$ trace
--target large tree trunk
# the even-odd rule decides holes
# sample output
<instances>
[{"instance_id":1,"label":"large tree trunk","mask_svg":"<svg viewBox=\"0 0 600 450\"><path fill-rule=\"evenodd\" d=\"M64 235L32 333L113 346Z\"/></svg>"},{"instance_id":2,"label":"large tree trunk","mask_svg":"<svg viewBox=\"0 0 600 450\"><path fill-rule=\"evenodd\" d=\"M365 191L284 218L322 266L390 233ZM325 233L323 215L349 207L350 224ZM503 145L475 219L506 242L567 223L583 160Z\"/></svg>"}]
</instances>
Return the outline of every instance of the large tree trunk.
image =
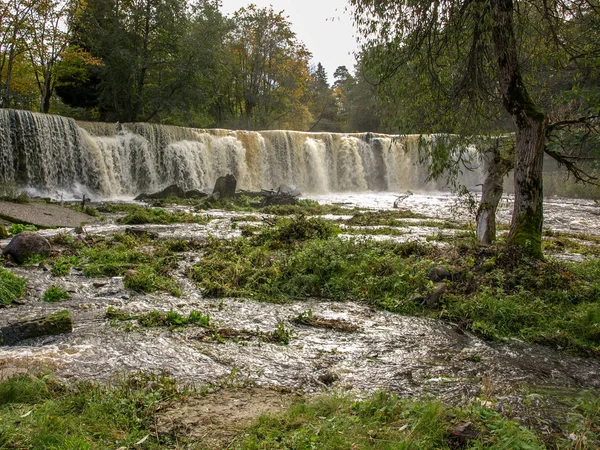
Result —
<instances>
[{"instance_id":1,"label":"large tree trunk","mask_svg":"<svg viewBox=\"0 0 600 450\"><path fill-rule=\"evenodd\" d=\"M486 151L485 158L486 179L483 185L481 201L477 212L476 219L477 225L476 232L479 243L488 245L496 240L496 212L503 193L503 182L504 178L510 169L512 169L514 159L504 159L501 154L500 147L500 143L498 140L491 148Z\"/></svg>"},{"instance_id":2,"label":"large tree trunk","mask_svg":"<svg viewBox=\"0 0 600 450\"><path fill-rule=\"evenodd\" d=\"M515 180L515 200L512 221L507 243L517 245L534 257L542 257L541 240L543 217L543 196L542 173L545 138L545 115L537 108L524 85L518 61L513 19L514 7L513 0L490 0L491 14L494 21L493 32L494 48L498 65L498 81L505 109L511 114L516 127Z\"/></svg>"}]
</instances>

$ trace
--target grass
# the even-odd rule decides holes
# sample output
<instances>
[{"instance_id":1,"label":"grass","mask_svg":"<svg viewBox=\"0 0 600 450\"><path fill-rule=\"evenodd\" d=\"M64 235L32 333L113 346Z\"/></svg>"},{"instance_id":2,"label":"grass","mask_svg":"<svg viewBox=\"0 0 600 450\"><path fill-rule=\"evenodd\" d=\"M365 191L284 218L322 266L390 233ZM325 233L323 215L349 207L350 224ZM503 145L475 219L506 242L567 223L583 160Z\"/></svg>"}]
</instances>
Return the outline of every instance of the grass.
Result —
<instances>
[{"instance_id":1,"label":"grass","mask_svg":"<svg viewBox=\"0 0 600 450\"><path fill-rule=\"evenodd\" d=\"M583 354L600 354L600 259L591 258L584 262L571 264L529 259L516 250L498 246L483 251L475 243L471 234L454 236L452 247L442 249L418 243L378 243L368 240L341 240L335 235L338 231L331 222L299 216L293 218L281 219L275 227L265 227L247 238L230 241L210 240L204 250L204 258L188 273L209 297L243 297L275 302L313 298L323 298L337 301L354 300L397 313L449 320L482 337L495 340L514 338ZM426 307L425 302L434 287L428 275L430 269L440 265L451 268L452 276L447 282L448 289L439 302Z\"/></svg>"},{"instance_id":2,"label":"grass","mask_svg":"<svg viewBox=\"0 0 600 450\"><path fill-rule=\"evenodd\" d=\"M483 448L532 450L546 448L535 433L493 410L475 403L465 407L447 407L436 401L402 400L391 394L379 393L363 401L357 401L352 398L333 395L324 396L308 402L297 403L281 416L263 416L234 448L247 450L268 449L378 449L426 449ZM461 425L467 429L472 439L464 437L467 433L456 432Z\"/></svg>"},{"instance_id":3,"label":"grass","mask_svg":"<svg viewBox=\"0 0 600 450\"><path fill-rule=\"evenodd\" d=\"M540 422L540 433L475 400L454 406L427 399L401 399L389 393L380 392L360 400L347 396L328 394L308 400L297 401L283 413L260 416L249 428L240 431L228 448L249 450L260 449L430 449L483 448L532 450L550 448L573 449L594 449L599 444L600 430L599 398L595 393L566 390L558 394L564 409L550 411L556 428L548 435L548 422ZM203 440L156 433L153 429L162 410L175 407L191 396L202 396L204 388L194 391L182 388L175 380L164 375L135 374L103 384L83 381L65 384L46 374L35 376L18 376L0 381L0 448L52 449L57 450L123 448L161 449L166 448L203 448ZM551 406L545 403L557 395L556 389L548 392L533 390L524 393L524 403L534 409Z\"/></svg>"},{"instance_id":4,"label":"grass","mask_svg":"<svg viewBox=\"0 0 600 450\"><path fill-rule=\"evenodd\" d=\"M359 331L359 327L343 319L328 319L315 314L314 315L311 309L302 312L292 320L296 324L309 326L318 328L331 329L346 332L354 332Z\"/></svg>"},{"instance_id":5,"label":"grass","mask_svg":"<svg viewBox=\"0 0 600 450\"><path fill-rule=\"evenodd\" d=\"M73 384L63 384L48 376L23 376L0 381L0 448L26 448L34 450L133 448L159 449L174 445L170 437L159 437L150 432L151 421L159 404L167 399L181 398L182 394L175 381L165 376L145 375L136 375L115 382L110 386L81 381ZM135 444L145 438L143 446Z\"/></svg>"},{"instance_id":6,"label":"grass","mask_svg":"<svg viewBox=\"0 0 600 450\"><path fill-rule=\"evenodd\" d=\"M135 328L131 325L130 321L135 320L140 328L145 328L166 327L172 330L189 326L196 326L204 329L209 332L203 336L197 337L200 339L210 339L220 341L227 339L238 340L247 340L253 338L257 338L265 342L275 343L286 345L291 341L294 333L281 322L275 330L268 332L245 330L246 329L238 330L226 327L219 327L213 324L209 315L205 315L198 311L192 310L187 317L175 311L171 310L167 312L153 311L143 314L136 315L123 312L122 310L109 307L104 317L116 323L121 322L129 322L125 327L125 331L131 331Z\"/></svg>"},{"instance_id":7,"label":"grass","mask_svg":"<svg viewBox=\"0 0 600 450\"><path fill-rule=\"evenodd\" d=\"M389 245L367 241L346 242L336 238L333 226L325 220L298 218L281 220L278 226L266 229L248 240L240 239L233 242L210 240L203 259L189 274L203 289L205 295L215 297L250 297L271 301L283 301L293 298L321 297L336 300L354 299L367 301L384 309L397 310L402 303L404 311L416 306L411 298L430 289L431 282L426 277L427 263L422 263L418 257L426 251L416 244Z\"/></svg>"},{"instance_id":8,"label":"grass","mask_svg":"<svg viewBox=\"0 0 600 450\"><path fill-rule=\"evenodd\" d=\"M43 293L42 300L50 303L59 302L69 299L70 295L67 291L57 286L51 286Z\"/></svg>"},{"instance_id":9,"label":"grass","mask_svg":"<svg viewBox=\"0 0 600 450\"><path fill-rule=\"evenodd\" d=\"M52 240L52 244L64 247L63 254L53 260L51 272L53 276L63 276L69 274L72 267L78 267L82 269L84 274L89 277L111 277L122 276L126 287L140 293L151 293L159 291L164 291L176 296L181 295L181 291L172 274L178 264L177 252L185 251L196 244L182 241L153 241L147 236L134 236L118 233L110 237L91 237L85 244L66 235L58 235Z\"/></svg>"},{"instance_id":10,"label":"grass","mask_svg":"<svg viewBox=\"0 0 600 450\"><path fill-rule=\"evenodd\" d=\"M124 217L118 220L121 223L130 225L151 224L162 224L185 223L200 223L204 224L209 222L211 220L207 216L203 216L182 212L170 212L164 209L148 208L139 207L130 212Z\"/></svg>"},{"instance_id":11,"label":"grass","mask_svg":"<svg viewBox=\"0 0 600 450\"><path fill-rule=\"evenodd\" d=\"M0 268L0 305L10 305L15 300L23 296L26 288L27 282L26 280L16 276L8 270Z\"/></svg>"}]
</instances>

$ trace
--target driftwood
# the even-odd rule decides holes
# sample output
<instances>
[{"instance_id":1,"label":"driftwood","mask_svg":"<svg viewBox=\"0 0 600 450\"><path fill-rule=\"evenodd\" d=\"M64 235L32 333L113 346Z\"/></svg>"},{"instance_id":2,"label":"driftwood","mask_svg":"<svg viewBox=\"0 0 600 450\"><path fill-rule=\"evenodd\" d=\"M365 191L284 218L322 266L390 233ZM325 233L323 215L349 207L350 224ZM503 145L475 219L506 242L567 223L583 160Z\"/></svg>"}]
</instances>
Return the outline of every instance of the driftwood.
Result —
<instances>
[{"instance_id":1,"label":"driftwood","mask_svg":"<svg viewBox=\"0 0 600 450\"><path fill-rule=\"evenodd\" d=\"M71 313L67 310L63 310L45 317L23 321L11 324L0 329L2 345L14 345L23 340L33 338L44 336L57 335L72 332L73 324Z\"/></svg>"}]
</instances>

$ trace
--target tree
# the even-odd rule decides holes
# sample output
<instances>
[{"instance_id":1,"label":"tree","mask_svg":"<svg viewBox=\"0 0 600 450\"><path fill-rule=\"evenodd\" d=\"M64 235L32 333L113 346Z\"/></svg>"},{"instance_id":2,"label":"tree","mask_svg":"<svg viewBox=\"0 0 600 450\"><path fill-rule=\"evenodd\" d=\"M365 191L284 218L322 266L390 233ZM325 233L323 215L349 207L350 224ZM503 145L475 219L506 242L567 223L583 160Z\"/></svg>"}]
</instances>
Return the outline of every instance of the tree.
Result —
<instances>
[{"instance_id":1,"label":"tree","mask_svg":"<svg viewBox=\"0 0 600 450\"><path fill-rule=\"evenodd\" d=\"M316 68L310 72L309 91L309 109L313 118L313 122L307 131L319 131L338 132L342 131L338 118L338 107L335 95L328 82L326 72L321 63L318 63Z\"/></svg>"},{"instance_id":2,"label":"tree","mask_svg":"<svg viewBox=\"0 0 600 450\"><path fill-rule=\"evenodd\" d=\"M116 120L127 122L142 121L159 121L177 124L206 126L214 124L211 111L216 98L223 69L225 35L230 31L232 25L219 13L217 1L199 1L191 4L185 0L88 0L81 14L77 17L74 40L80 48L102 61L102 71L96 75L96 67L87 64L88 76L83 79L69 81L88 91L95 91L101 119ZM98 79L96 86L89 82L94 78Z\"/></svg>"},{"instance_id":3,"label":"tree","mask_svg":"<svg viewBox=\"0 0 600 450\"><path fill-rule=\"evenodd\" d=\"M258 9L254 4L236 11L233 18L235 28L230 38L231 64L232 79L228 95L231 111L235 116L243 118L244 124L248 129L280 127L281 128L306 129L311 117L305 103L309 78L308 63L311 54L297 38L283 12L276 12L271 8Z\"/></svg>"},{"instance_id":4,"label":"tree","mask_svg":"<svg viewBox=\"0 0 600 450\"><path fill-rule=\"evenodd\" d=\"M69 42L71 19L78 6L79 0L38 0L33 3L33 7L27 34L27 50L34 72L40 95L40 111L44 113L48 112L50 108L50 100L53 93L56 80L56 65Z\"/></svg>"},{"instance_id":5,"label":"tree","mask_svg":"<svg viewBox=\"0 0 600 450\"><path fill-rule=\"evenodd\" d=\"M530 34L554 32L557 45L569 35L564 32L572 23L577 4L577 14L597 14L598 2L585 0L568 2L560 0L443 0L416 2L409 0L350 0L356 11L356 20L366 37L366 45L372 56L380 61L394 54L388 67L390 73L410 65L418 75L418 79L439 93L439 102L445 112L453 106L476 105L465 109L481 119L483 106L491 99L500 102L513 123L516 140L514 162L515 184L515 198L511 227L508 238L509 244L518 245L533 256L541 257L541 238L543 214L542 165L549 128L546 114L532 98L522 70L523 42Z\"/></svg>"},{"instance_id":6,"label":"tree","mask_svg":"<svg viewBox=\"0 0 600 450\"><path fill-rule=\"evenodd\" d=\"M11 101L11 89L14 65L18 58L25 50L25 33L30 23L30 17L34 8L35 2L31 0L1 0L0 5L0 84L2 88L0 96L0 106L5 108L10 107Z\"/></svg>"}]
</instances>

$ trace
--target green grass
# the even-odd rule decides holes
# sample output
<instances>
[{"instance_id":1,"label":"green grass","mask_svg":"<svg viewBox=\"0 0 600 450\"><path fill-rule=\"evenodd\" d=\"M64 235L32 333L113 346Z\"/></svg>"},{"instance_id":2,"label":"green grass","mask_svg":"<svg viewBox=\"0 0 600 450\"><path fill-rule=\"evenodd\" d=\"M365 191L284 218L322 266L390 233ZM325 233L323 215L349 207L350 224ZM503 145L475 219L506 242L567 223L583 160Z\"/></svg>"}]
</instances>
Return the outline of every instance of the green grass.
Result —
<instances>
[{"instance_id":1,"label":"green grass","mask_svg":"<svg viewBox=\"0 0 600 450\"><path fill-rule=\"evenodd\" d=\"M594 449L600 444L600 398L595 392L566 389L532 387L520 393L525 408L531 407L531 416L525 418L532 428L511 419L510 415L487 407L478 400L463 400L460 405L454 406L428 399L401 399L389 393L380 392L360 400L352 397L329 394L295 403L282 413L261 416L248 428L240 431L227 448L242 450L275 449L327 449L331 450L362 449L478 449L531 450L551 448L564 449ZM159 414L167 408L175 408L191 396L200 397L206 390L205 386L196 391L181 388L173 379L163 375L135 374L103 384L83 381L65 384L48 375L14 377L0 381L0 448L25 448L33 450L54 450L139 448L150 449L179 448L204 449L204 439L153 432ZM457 437L457 430L462 427L468 431Z\"/></svg>"},{"instance_id":2,"label":"green grass","mask_svg":"<svg viewBox=\"0 0 600 450\"><path fill-rule=\"evenodd\" d=\"M190 275L203 289L205 295L215 297L252 297L270 301L282 301L292 298L322 297L337 300L364 300L381 308L399 312L412 311L418 307L411 298L430 289L432 284L426 277L427 262L418 258L426 251L417 244L388 245L367 240L349 242L341 240L334 235L335 230L331 224L324 221L300 217L293 219L285 219L276 227L266 229L248 240L240 239L232 242L213 240L209 242L203 260L193 268Z\"/></svg>"},{"instance_id":3,"label":"green grass","mask_svg":"<svg viewBox=\"0 0 600 450\"><path fill-rule=\"evenodd\" d=\"M179 257L176 253L194 248L197 244L184 241L155 241L146 236L137 237L118 233L110 237L101 237L97 236L89 238L86 245L68 236L59 236L52 241L53 245L64 247L62 255L52 260L52 268L51 272L53 276L63 276L69 274L72 267L79 267L87 277L111 277L122 276L126 287L140 293L151 293L159 291L164 291L176 296L181 295L181 291L172 274L178 263Z\"/></svg>"},{"instance_id":4,"label":"green grass","mask_svg":"<svg viewBox=\"0 0 600 450\"><path fill-rule=\"evenodd\" d=\"M545 447L535 433L495 411L475 403L466 407L447 407L435 401L401 400L390 394L380 393L362 401L357 401L352 398L328 395L310 401L294 404L285 414L274 416L263 416L247 433L243 440L233 448L249 450L267 449L353 449L357 450L414 449L445 449L464 448L476 449L487 448L514 450L518 449L527 450L544 449ZM462 443L453 433L453 428L471 421L470 429L478 437Z\"/></svg>"},{"instance_id":5,"label":"green grass","mask_svg":"<svg viewBox=\"0 0 600 450\"><path fill-rule=\"evenodd\" d=\"M203 337L223 342L225 339L240 340L247 340L251 338L257 338L262 341L286 345L290 342L294 335L293 331L285 327L284 322L279 322L278 327L274 330L269 332L255 331L242 329L238 330L226 327L220 327L212 323L209 314L205 315L198 311L192 310L187 317L177 312L172 310L165 312L157 311L153 311L143 314L128 314L119 309L109 307L104 317L110 320L115 324L119 322L126 322L125 331L132 331L134 328L130 322L135 320L140 328L148 328L165 327L173 330L189 326L196 326L206 329L209 333Z\"/></svg>"},{"instance_id":6,"label":"green grass","mask_svg":"<svg viewBox=\"0 0 600 450\"><path fill-rule=\"evenodd\" d=\"M185 223L207 223L211 220L207 216L203 216L181 212L170 212L163 209L145 208L139 207L119 220L120 223L132 225L149 224L162 224Z\"/></svg>"},{"instance_id":7,"label":"green grass","mask_svg":"<svg viewBox=\"0 0 600 450\"><path fill-rule=\"evenodd\" d=\"M398 313L445 319L488 339L500 340L514 338L583 354L600 354L600 259L571 264L531 260L517 251L498 246L483 251L475 243L470 233L454 236L451 247L442 249L417 243L379 243L368 240L341 240L335 234L339 232L331 222L298 216L280 220L276 227L265 227L247 238L230 241L210 240L205 249L203 260L193 267L189 274L208 297L243 297L276 302L313 298L362 301L378 308ZM433 289L433 283L428 277L428 270L439 265L451 268L452 276L447 282L447 292L438 304L426 306L423 301Z\"/></svg>"},{"instance_id":8,"label":"green grass","mask_svg":"<svg viewBox=\"0 0 600 450\"><path fill-rule=\"evenodd\" d=\"M50 286L44 293L42 297L43 301L52 303L56 302L60 302L69 299L70 295L67 291L57 286Z\"/></svg>"},{"instance_id":9,"label":"green grass","mask_svg":"<svg viewBox=\"0 0 600 450\"><path fill-rule=\"evenodd\" d=\"M77 449L138 448L155 449L166 448L174 444L169 437L161 438L150 432L153 417L160 402L166 399L176 399L182 396L176 384L172 379L162 376L136 375L107 386L88 382L78 382L74 384L61 384L49 376L12 378L0 382L0 448L25 448L33 450L73 450ZM133 445L147 436L142 447Z\"/></svg>"},{"instance_id":10,"label":"green grass","mask_svg":"<svg viewBox=\"0 0 600 450\"><path fill-rule=\"evenodd\" d=\"M8 270L0 268L0 305L10 305L15 300L23 296L28 281L16 276Z\"/></svg>"}]
</instances>

